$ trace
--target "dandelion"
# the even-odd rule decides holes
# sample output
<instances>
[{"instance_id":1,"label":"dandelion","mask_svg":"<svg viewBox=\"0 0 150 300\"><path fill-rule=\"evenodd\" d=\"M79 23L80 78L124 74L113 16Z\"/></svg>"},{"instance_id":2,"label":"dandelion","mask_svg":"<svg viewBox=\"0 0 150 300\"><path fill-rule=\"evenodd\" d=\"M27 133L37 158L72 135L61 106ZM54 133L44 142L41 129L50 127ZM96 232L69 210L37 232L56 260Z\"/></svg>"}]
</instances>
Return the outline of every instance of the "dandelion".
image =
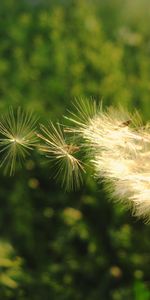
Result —
<instances>
[{"instance_id":1,"label":"dandelion","mask_svg":"<svg viewBox=\"0 0 150 300\"><path fill-rule=\"evenodd\" d=\"M11 107L7 115L1 117L0 126L0 152L1 156L0 167L4 167L4 172L13 175L15 170L17 161L22 162L29 153L34 147L37 140L35 133L35 125L36 121L32 114L33 113L27 113L23 112L19 107L15 113Z\"/></svg>"},{"instance_id":2,"label":"dandelion","mask_svg":"<svg viewBox=\"0 0 150 300\"><path fill-rule=\"evenodd\" d=\"M122 202L127 206L132 207L133 214L148 220L150 219L150 164L149 160L150 154L150 134L149 125L144 126L137 112L131 115L126 111L121 108L117 109L109 108L105 111L102 110L102 105L96 110L95 102L88 104L88 110L84 111L84 106L82 102L77 104L75 113L71 114L70 120L73 124L72 132L76 133L82 137L84 141L84 146L88 149L89 159L94 168L96 177L105 181L109 190L111 197ZM89 107L93 107L90 112Z\"/></svg>"},{"instance_id":3,"label":"dandelion","mask_svg":"<svg viewBox=\"0 0 150 300\"><path fill-rule=\"evenodd\" d=\"M56 126L53 125L53 123L49 123L47 127L43 125L40 126L42 134L38 134L38 137L45 143L42 145L40 145L40 150L44 153L45 153L47 158L49 158L52 167L54 171L54 178L61 181L61 185L67 190L70 190L74 188L78 188L80 184L82 181L82 171L84 171L83 167L79 159L75 157L77 152L79 151L79 147L73 143L68 143L66 138L64 137L64 133L62 128L61 128L59 124Z\"/></svg>"},{"instance_id":4,"label":"dandelion","mask_svg":"<svg viewBox=\"0 0 150 300\"><path fill-rule=\"evenodd\" d=\"M0 166L12 175L15 170L16 162L24 159L34 147L38 137L41 141L39 148L42 153L49 159L55 179L61 182L61 185L67 190L71 190L79 187L82 181L82 174L85 170L80 160L81 150L85 150L82 154L85 153L94 169L94 174L99 180L103 180L107 189L111 197L117 201L121 201L124 205L131 208L134 215L141 217L148 221L150 220L150 137L150 124L144 125L138 113L131 114L120 107L118 109L110 108L104 111L101 103L98 107L93 99L91 101L80 99L80 101L76 101L75 105L76 111L66 118L72 123L70 127L65 127L58 124L55 126L49 122L47 126L40 124L41 132L35 135L35 120L32 115L22 112L20 108L15 112L11 108L7 115L1 118L0 125L0 149L1 159Z\"/></svg>"}]
</instances>

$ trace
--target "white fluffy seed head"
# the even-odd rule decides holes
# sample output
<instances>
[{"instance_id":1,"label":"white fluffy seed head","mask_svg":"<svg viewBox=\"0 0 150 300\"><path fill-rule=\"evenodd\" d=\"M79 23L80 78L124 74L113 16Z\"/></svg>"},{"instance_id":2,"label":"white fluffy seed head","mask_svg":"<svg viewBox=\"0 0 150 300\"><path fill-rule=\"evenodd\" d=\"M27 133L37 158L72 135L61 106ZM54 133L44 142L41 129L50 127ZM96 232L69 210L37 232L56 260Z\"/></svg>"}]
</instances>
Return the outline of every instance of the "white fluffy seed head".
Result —
<instances>
[{"instance_id":1,"label":"white fluffy seed head","mask_svg":"<svg viewBox=\"0 0 150 300\"><path fill-rule=\"evenodd\" d=\"M95 174L98 178L102 178L107 182L111 183L111 187L110 192L114 198L123 202L127 206L132 207L133 214L139 217L142 217L146 220L150 220L150 134L149 125L144 126L138 114L136 113L132 115L122 109L123 108L116 109L109 108L105 113L100 109L87 119L87 123L83 118L83 123L81 117L81 110L80 113L80 120L79 124L71 118L76 126L73 130L83 137L85 146L88 147L90 155L89 155L91 162L94 166L95 170Z\"/></svg>"}]
</instances>

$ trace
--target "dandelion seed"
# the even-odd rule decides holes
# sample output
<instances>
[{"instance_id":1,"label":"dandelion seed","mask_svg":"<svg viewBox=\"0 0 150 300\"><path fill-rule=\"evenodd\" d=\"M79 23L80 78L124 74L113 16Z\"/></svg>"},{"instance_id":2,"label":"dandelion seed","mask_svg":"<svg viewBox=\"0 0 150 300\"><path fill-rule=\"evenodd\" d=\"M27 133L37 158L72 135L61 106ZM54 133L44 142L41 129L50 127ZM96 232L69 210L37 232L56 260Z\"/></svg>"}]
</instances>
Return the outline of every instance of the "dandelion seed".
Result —
<instances>
[{"instance_id":1,"label":"dandelion seed","mask_svg":"<svg viewBox=\"0 0 150 300\"><path fill-rule=\"evenodd\" d=\"M13 175L15 170L16 164L17 161L22 162L29 153L34 147L37 140L35 133L35 125L36 121L32 114L33 113L27 113L23 112L19 107L15 113L11 107L7 115L1 117L0 126L0 154L2 155L0 163L0 167L4 167L4 172Z\"/></svg>"},{"instance_id":2,"label":"dandelion seed","mask_svg":"<svg viewBox=\"0 0 150 300\"><path fill-rule=\"evenodd\" d=\"M85 98L86 99L81 98L80 99L76 99L74 103L75 113L69 111L69 112L71 116L70 117L66 117L66 116L64 117L78 126L82 126L84 127L89 121L91 119L99 113L97 112L100 112L102 108L102 104L101 102L99 106L95 103L97 102L93 99L92 98L90 102L89 99Z\"/></svg>"},{"instance_id":3,"label":"dandelion seed","mask_svg":"<svg viewBox=\"0 0 150 300\"><path fill-rule=\"evenodd\" d=\"M54 126L53 123L49 123L47 127L43 125L40 126L42 134L38 134L38 138L39 137L43 140L44 144L40 146L40 150L45 153L51 162L51 165L55 172L54 177L61 182L61 184L66 190L70 190L76 188L78 188L82 180L82 174L81 176L82 171L84 171L83 167L80 161L75 156L79 149L79 147L75 145L73 144L75 143L69 143L65 140L64 133L60 126L61 125Z\"/></svg>"}]
</instances>

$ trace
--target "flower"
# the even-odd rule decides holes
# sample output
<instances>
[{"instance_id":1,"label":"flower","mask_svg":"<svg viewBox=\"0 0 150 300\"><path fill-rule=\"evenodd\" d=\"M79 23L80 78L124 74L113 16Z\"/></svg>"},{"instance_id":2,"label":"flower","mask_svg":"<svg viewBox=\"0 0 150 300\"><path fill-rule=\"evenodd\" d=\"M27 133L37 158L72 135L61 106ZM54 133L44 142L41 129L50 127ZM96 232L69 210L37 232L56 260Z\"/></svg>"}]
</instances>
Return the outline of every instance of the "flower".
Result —
<instances>
[{"instance_id":1,"label":"flower","mask_svg":"<svg viewBox=\"0 0 150 300\"><path fill-rule=\"evenodd\" d=\"M105 111L102 110L102 106L96 110L95 101L86 107L92 107L91 112L86 110L84 113L84 104L82 102L77 105L76 113L73 113L69 119L74 125L71 131L80 135L84 140L84 145L88 150L90 160L94 168L96 177L106 182L111 197L122 202L127 206L132 207L133 214L148 220L150 219L150 129L149 124L144 126L137 112L130 114L121 107L117 109L109 108Z\"/></svg>"},{"instance_id":2,"label":"flower","mask_svg":"<svg viewBox=\"0 0 150 300\"><path fill-rule=\"evenodd\" d=\"M20 107L15 112L11 107L8 113L4 116L1 117L0 124L0 154L2 154L0 165L0 167L4 167L5 173L10 173L8 174L13 175L15 170L16 164L17 161L21 162L29 154L30 150L32 150L35 145L37 138L35 134L35 125L36 121L32 114L33 113L26 113L22 111Z\"/></svg>"}]
</instances>

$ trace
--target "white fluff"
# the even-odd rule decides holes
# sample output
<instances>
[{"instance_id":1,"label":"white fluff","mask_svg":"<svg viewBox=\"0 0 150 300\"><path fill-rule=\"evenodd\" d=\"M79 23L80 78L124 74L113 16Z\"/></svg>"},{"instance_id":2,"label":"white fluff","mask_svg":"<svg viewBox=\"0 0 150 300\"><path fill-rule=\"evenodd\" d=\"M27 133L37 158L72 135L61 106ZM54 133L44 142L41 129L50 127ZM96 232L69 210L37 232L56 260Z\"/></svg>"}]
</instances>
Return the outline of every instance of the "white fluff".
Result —
<instances>
[{"instance_id":1,"label":"white fluff","mask_svg":"<svg viewBox=\"0 0 150 300\"><path fill-rule=\"evenodd\" d=\"M108 109L107 113L100 111L92 117L90 117L86 124L81 122L78 130L84 139L86 145L89 149L90 157L92 163L95 169L95 173L98 178L103 178L107 182L112 183L110 191L111 195L116 199L121 201L133 208L133 213L137 216L142 217L146 220L150 220L150 137L149 126L144 127L141 122L134 117L121 110Z\"/></svg>"}]
</instances>

